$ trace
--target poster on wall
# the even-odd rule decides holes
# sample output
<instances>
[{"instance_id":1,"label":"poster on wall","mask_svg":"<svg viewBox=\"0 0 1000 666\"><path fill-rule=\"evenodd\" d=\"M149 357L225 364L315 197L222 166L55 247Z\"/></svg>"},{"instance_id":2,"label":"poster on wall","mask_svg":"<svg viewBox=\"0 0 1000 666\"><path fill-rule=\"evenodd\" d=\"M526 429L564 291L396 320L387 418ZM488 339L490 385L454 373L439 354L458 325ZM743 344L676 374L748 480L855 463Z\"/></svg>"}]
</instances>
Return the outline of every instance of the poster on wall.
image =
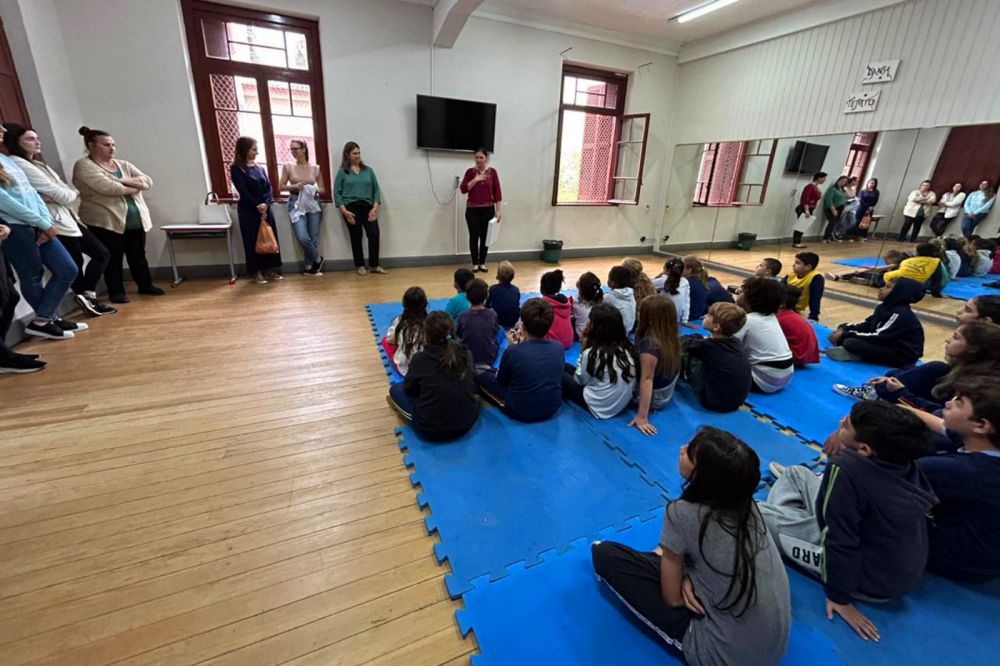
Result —
<instances>
[{"instance_id":1,"label":"poster on wall","mask_svg":"<svg viewBox=\"0 0 1000 666\"><path fill-rule=\"evenodd\" d=\"M854 113L872 112L876 110L881 94L881 90L873 92L857 92L849 95L845 101L843 109L843 113L847 114Z\"/></svg>"},{"instance_id":2,"label":"poster on wall","mask_svg":"<svg viewBox=\"0 0 1000 666\"><path fill-rule=\"evenodd\" d=\"M860 84L871 84L889 82L893 81L897 73L901 61L898 59L870 63L865 66Z\"/></svg>"}]
</instances>

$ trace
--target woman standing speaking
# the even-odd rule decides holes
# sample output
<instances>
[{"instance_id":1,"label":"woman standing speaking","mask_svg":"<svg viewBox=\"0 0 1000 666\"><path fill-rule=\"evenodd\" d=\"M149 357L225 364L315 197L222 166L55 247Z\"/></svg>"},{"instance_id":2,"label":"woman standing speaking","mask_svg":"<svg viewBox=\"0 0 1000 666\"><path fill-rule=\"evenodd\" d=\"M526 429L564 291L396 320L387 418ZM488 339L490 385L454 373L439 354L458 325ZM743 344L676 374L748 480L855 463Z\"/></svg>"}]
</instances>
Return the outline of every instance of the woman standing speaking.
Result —
<instances>
[{"instance_id":1,"label":"woman standing speaking","mask_svg":"<svg viewBox=\"0 0 1000 666\"><path fill-rule=\"evenodd\" d=\"M474 272L488 272L485 264L487 252L486 240L489 222L494 216L499 224L501 216L500 211L502 196L498 174L494 168L488 166L489 152L483 147L474 152L475 166L467 170L462 180L460 188L462 193L468 195L467 205L465 216L470 236L469 241L471 261Z\"/></svg>"}]
</instances>

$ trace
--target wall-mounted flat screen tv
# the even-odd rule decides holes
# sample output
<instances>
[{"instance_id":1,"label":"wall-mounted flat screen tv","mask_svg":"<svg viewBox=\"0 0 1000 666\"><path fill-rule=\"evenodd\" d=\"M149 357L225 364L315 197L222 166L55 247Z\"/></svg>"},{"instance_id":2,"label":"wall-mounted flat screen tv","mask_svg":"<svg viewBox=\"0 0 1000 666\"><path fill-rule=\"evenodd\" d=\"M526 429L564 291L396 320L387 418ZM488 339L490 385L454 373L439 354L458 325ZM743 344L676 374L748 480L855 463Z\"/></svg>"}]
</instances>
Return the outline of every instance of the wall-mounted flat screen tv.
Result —
<instances>
[{"instance_id":1,"label":"wall-mounted flat screen tv","mask_svg":"<svg viewBox=\"0 0 1000 666\"><path fill-rule=\"evenodd\" d=\"M789 153L786 161L785 172L812 174L822 170L829 146L808 143L804 141L796 141Z\"/></svg>"},{"instance_id":2,"label":"wall-mounted flat screen tv","mask_svg":"<svg viewBox=\"0 0 1000 666\"><path fill-rule=\"evenodd\" d=\"M417 94L417 147L423 149L471 152L481 147L491 151L494 147L494 139L496 115L496 104L431 96Z\"/></svg>"}]
</instances>

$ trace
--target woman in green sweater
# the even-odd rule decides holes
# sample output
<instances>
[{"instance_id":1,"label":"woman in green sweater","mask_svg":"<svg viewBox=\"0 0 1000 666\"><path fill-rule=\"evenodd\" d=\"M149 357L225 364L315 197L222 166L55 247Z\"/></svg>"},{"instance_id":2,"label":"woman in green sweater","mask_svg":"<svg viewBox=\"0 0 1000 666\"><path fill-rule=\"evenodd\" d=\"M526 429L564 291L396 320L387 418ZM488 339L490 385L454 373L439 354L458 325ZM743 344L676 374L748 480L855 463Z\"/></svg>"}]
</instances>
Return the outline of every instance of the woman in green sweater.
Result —
<instances>
[{"instance_id":1,"label":"woman in green sweater","mask_svg":"<svg viewBox=\"0 0 1000 666\"><path fill-rule=\"evenodd\" d=\"M834 241L833 231L839 220L844 207L848 200L847 194L844 190L848 182L847 176L840 176L832 186L825 191L822 200L822 208L827 222L823 236L823 243Z\"/></svg>"},{"instance_id":2,"label":"woman in green sweater","mask_svg":"<svg viewBox=\"0 0 1000 666\"><path fill-rule=\"evenodd\" d=\"M346 143L343 149L341 166L336 175L334 185L334 201L348 225L354 262L359 275L365 275L369 272L379 274L387 273L379 264L379 239L378 212L380 205L380 189L374 170L362 162L360 146L355 142L351 141ZM362 240L362 233L367 234L369 254L368 269L365 268Z\"/></svg>"}]
</instances>

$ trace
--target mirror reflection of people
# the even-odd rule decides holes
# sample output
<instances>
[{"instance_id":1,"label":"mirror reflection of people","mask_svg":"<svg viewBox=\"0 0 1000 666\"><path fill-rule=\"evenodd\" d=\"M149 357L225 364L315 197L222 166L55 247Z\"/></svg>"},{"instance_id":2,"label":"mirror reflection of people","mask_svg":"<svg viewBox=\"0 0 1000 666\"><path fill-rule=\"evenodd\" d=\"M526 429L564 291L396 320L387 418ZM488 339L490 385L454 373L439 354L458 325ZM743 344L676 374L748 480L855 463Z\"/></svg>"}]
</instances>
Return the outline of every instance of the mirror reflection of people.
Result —
<instances>
[{"instance_id":1,"label":"mirror reflection of people","mask_svg":"<svg viewBox=\"0 0 1000 666\"><path fill-rule=\"evenodd\" d=\"M935 237L942 237L950 224L958 217L962 210L966 195L962 190L964 185L960 182L954 184L951 190L943 194L939 202L940 206L937 213L930 223L930 227Z\"/></svg>"},{"instance_id":2,"label":"mirror reflection of people","mask_svg":"<svg viewBox=\"0 0 1000 666\"><path fill-rule=\"evenodd\" d=\"M857 195L857 189L859 181L858 177L854 176L849 177L844 190L847 195L849 199L854 199Z\"/></svg>"},{"instance_id":3,"label":"mirror reflection of people","mask_svg":"<svg viewBox=\"0 0 1000 666\"><path fill-rule=\"evenodd\" d=\"M808 230L813 221L816 208L822 197L822 193L819 187L825 182L827 174L821 171L814 174L812 180L804 187L800 197L799 205L795 209L797 219L793 231L793 241L792 246L796 248L805 248L801 241L804 233Z\"/></svg>"},{"instance_id":4,"label":"mirror reflection of people","mask_svg":"<svg viewBox=\"0 0 1000 666\"><path fill-rule=\"evenodd\" d=\"M936 194L930 189L932 183L928 180L923 180L917 189L909 194L903 211L904 221L896 241L905 241L908 233L910 242L916 242L927 213L937 200Z\"/></svg>"},{"instance_id":5,"label":"mirror reflection of people","mask_svg":"<svg viewBox=\"0 0 1000 666\"><path fill-rule=\"evenodd\" d=\"M475 166L468 169L464 175L460 188L461 192L468 195L467 205L465 215L468 228L471 264L473 272L488 272L485 263L488 249L486 243L489 221L494 218L500 223L502 194L498 175L495 169L489 166L489 151L483 147L474 152Z\"/></svg>"},{"instance_id":6,"label":"mirror reflection of people","mask_svg":"<svg viewBox=\"0 0 1000 666\"><path fill-rule=\"evenodd\" d=\"M826 226L823 235L823 243L828 243L834 241L834 230L838 222L842 212L849 199L844 189L849 179L845 176L840 176L833 185L824 192L822 200L822 206L826 222Z\"/></svg>"},{"instance_id":7,"label":"mirror reflection of people","mask_svg":"<svg viewBox=\"0 0 1000 666\"><path fill-rule=\"evenodd\" d=\"M995 200L995 190L988 181L984 180L980 184L978 190L972 193L965 199L964 206L965 214L962 223L962 235L969 239L974 233L977 226L988 214L992 208Z\"/></svg>"},{"instance_id":8,"label":"mirror reflection of people","mask_svg":"<svg viewBox=\"0 0 1000 666\"><path fill-rule=\"evenodd\" d=\"M854 213L854 225L848 230L848 234L866 239L869 232L870 224L862 228L863 221L866 216L873 213L874 208L879 199L880 195L877 178L872 178L867 181L865 188L858 193L858 202L857 207Z\"/></svg>"}]
</instances>

